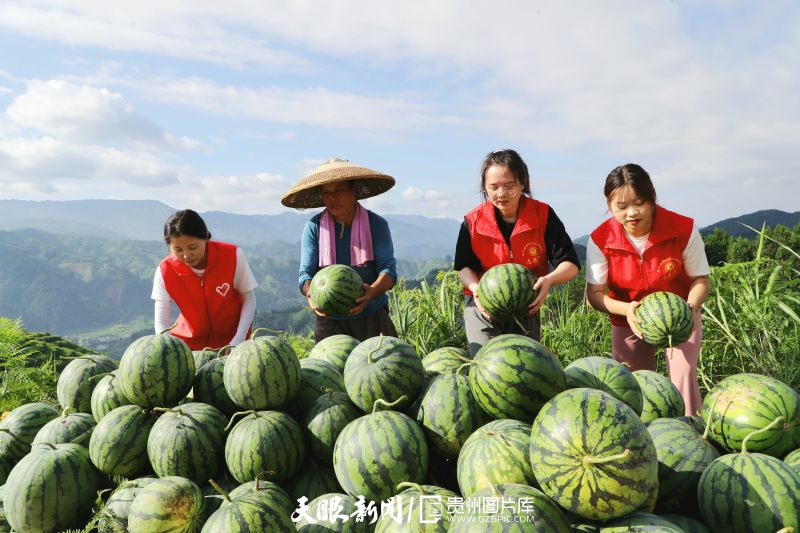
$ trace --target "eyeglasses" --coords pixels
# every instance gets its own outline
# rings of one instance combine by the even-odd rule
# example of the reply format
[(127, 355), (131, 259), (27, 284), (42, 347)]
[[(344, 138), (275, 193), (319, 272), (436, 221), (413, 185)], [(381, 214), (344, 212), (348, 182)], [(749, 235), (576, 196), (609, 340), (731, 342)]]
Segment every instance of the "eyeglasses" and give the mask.
[(516, 194), (519, 184), (516, 183), (499, 186), (491, 186), (486, 189), (487, 193), (488, 193), (494, 196), (498, 196), (502, 194), (507, 194), (509, 195)]

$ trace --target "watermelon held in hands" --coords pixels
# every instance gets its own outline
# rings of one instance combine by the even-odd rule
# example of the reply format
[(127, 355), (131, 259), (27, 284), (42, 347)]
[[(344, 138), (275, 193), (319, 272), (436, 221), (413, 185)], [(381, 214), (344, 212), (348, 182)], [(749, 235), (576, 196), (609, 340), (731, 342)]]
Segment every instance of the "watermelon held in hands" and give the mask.
[(693, 329), (693, 313), (687, 302), (680, 296), (671, 292), (659, 291), (650, 294), (644, 297), (636, 309), (635, 314), (641, 321), (638, 327), (647, 343), (659, 348), (675, 347), (689, 339)]
[(513, 320), (527, 315), (529, 306), (538, 294), (532, 289), (537, 279), (528, 269), (518, 263), (505, 263), (493, 267), (486, 271), (481, 277), (478, 285), (477, 296), (482, 306), (493, 319), (506, 320)]
[(329, 316), (334, 317), (347, 316), (350, 310), (356, 306), (355, 300), (363, 295), (364, 291), (363, 285), (364, 281), (354, 269), (346, 265), (334, 264), (319, 270), (312, 279), (308, 290), (315, 305)]

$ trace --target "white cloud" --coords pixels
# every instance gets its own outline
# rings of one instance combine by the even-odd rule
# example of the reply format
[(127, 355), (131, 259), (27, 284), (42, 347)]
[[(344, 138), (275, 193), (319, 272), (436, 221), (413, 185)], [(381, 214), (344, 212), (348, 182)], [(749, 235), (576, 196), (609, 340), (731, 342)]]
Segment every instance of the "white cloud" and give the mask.
[(212, 175), (206, 176), (184, 175), (180, 177), (180, 183), (164, 192), (166, 198), (171, 198), (173, 202), (181, 204), (188, 203), (203, 211), (218, 210), (248, 214), (255, 214), (280, 211), (284, 210), (280, 204), (279, 199), (288, 188), (287, 180), (283, 176), (266, 172), (241, 175)]
[(405, 201), (414, 202), (424, 201), (427, 202), (436, 202), (440, 204), (447, 204), (448, 196), (440, 191), (432, 190), (424, 190), (411, 186), (403, 190), (402, 197)]

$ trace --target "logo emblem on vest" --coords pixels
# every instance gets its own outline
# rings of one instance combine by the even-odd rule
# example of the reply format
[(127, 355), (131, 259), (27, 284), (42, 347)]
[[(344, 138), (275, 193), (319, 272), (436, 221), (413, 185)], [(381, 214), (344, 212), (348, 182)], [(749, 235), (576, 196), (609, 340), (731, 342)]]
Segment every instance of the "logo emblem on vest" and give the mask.
[(523, 248), (521, 260), (524, 265), (528, 267), (534, 266), (540, 263), (544, 254), (542, 246), (538, 243), (529, 243)]
[(682, 260), (677, 258), (668, 258), (661, 261), (658, 268), (658, 272), (666, 279), (670, 280), (677, 276), (680, 271), (682, 267)]
[(224, 298), (226, 296), (230, 289), (230, 284), (226, 282), (216, 287), (216, 289), (215, 289), (218, 294)]

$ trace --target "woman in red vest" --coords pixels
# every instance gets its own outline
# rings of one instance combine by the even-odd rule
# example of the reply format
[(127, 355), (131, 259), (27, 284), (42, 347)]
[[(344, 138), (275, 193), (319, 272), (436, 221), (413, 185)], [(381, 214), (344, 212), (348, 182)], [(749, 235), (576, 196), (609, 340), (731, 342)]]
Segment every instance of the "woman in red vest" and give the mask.
[(175, 326), (170, 333), (186, 342), (192, 350), (200, 350), (207, 347), (215, 349), (228, 345), (235, 345), (245, 340), (255, 315), (256, 302), (253, 290), (258, 286), (242, 250), (234, 245), (217, 241), (213, 241), (204, 221), (194, 210), (181, 210), (170, 216), (164, 226), (164, 239), (171, 252), (160, 264), (155, 273), (152, 296), (155, 301), (155, 329), (157, 333), (169, 328), (172, 323), (172, 301), (176, 303), (180, 312)]
[(587, 297), (591, 306), (610, 315), (612, 326), (612, 354), (615, 359), (627, 364), (632, 371), (655, 368), (654, 348), (643, 340), (637, 324), (641, 322), (633, 313), (643, 297), (655, 291), (669, 291), (682, 296), (693, 310), (695, 330), (686, 342), (675, 347), (667, 361), (670, 377), (684, 399), (686, 416), (698, 414), (702, 401), (696, 375), (696, 369), (702, 337), (700, 309), (709, 292), (709, 267), (702, 239), (692, 219), (670, 211), (656, 204), (656, 193), (649, 174), (639, 165), (627, 164), (614, 169), (607, 177), (604, 192), (612, 216), (593, 231), (587, 246)]
[[(487, 155), (482, 165), (480, 190), (485, 201), (466, 215), (459, 233), (454, 261), (454, 266), (464, 287), (465, 298), (464, 321), (469, 350), (472, 357), (490, 338), (507, 333), (526, 334), (537, 341), (540, 337), (539, 310), (551, 286), (566, 283), (579, 273), (579, 259), (562, 223), (550, 206), (532, 198), (527, 166), (516, 151), (507, 149), (493, 152)], [(538, 279), (533, 289), (540, 291), (530, 306), (527, 320), (520, 325), (515, 321), (504, 322), (489, 316), (476, 297), (479, 279), (485, 271), (496, 265), (511, 262), (526, 266)]]

